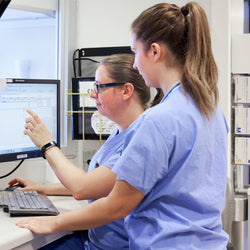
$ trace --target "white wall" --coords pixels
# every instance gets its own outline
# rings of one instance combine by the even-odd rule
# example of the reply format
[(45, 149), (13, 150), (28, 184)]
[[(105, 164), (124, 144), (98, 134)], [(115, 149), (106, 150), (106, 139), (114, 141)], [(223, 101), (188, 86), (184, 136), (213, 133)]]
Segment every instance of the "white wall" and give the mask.
[[(88, 47), (120, 46), (130, 46), (130, 26), (133, 20), (145, 9), (157, 3), (164, 2), (157, 0), (125, 0), (77, 0), (77, 33), (76, 42), (77, 48)], [(200, 0), (199, 2), (207, 11), (210, 20), (211, 1), (209, 0)], [(170, 2), (182, 6), (189, 1), (184, 0), (173, 0)]]
[(219, 74), (218, 85), (219, 89), (220, 101), (219, 103), (224, 113), (229, 126), (228, 143), (228, 176), (231, 177), (232, 173), (230, 165), (231, 159), (231, 133), (230, 135), (231, 127), (231, 90), (231, 37), (230, 18), (230, 14), (231, 6), (230, 1), (226, 0), (222, 0), (218, 1), (216, 0), (212, 0), (211, 19), (211, 34), (213, 51), (218, 68)]

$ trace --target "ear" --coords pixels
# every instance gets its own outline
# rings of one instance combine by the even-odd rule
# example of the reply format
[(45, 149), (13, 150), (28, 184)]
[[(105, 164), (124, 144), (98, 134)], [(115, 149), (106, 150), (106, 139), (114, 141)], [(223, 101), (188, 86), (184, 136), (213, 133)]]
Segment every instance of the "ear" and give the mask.
[(154, 58), (152, 59), (156, 62), (160, 60), (159, 59), (162, 57), (163, 53), (163, 50), (161, 49), (163, 49), (160, 43), (155, 42), (151, 44), (150, 52), (152, 57)]
[(125, 83), (122, 88), (123, 93), (122, 91), (122, 93), (125, 100), (130, 98), (132, 95), (134, 91), (134, 87), (133, 84), (129, 83)]

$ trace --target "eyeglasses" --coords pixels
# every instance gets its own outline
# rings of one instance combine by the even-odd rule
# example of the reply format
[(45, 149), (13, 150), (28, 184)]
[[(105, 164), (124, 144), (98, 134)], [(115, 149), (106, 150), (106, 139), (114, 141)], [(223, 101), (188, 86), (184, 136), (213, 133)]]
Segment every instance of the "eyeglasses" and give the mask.
[(95, 89), (96, 93), (99, 93), (99, 89), (101, 88), (115, 86), (123, 85), (125, 83), (116, 83), (118, 82), (110, 83), (100, 84), (97, 80), (94, 84), (94, 91)]

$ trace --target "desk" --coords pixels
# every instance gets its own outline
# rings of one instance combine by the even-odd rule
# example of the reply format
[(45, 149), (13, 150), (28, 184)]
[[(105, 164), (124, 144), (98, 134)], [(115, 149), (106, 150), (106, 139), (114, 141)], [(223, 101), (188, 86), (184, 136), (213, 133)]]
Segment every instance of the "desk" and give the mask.
[[(6, 250), (9, 249), (27, 250), (36, 249), (50, 243), (51, 242), (56, 240), (69, 233), (69, 231), (62, 231), (54, 234), (44, 235), (40, 235), (33, 233), (27, 229), (16, 227), (15, 222), (23, 218), (29, 218), (27, 217), (10, 217), (9, 214), (4, 212), (0, 208), (0, 249)], [(87, 200), (81, 201), (77, 201), (71, 196), (48, 196), (49, 198), (60, 212), (61, 213), (73, 210), (79, 208), (88, 204)]]

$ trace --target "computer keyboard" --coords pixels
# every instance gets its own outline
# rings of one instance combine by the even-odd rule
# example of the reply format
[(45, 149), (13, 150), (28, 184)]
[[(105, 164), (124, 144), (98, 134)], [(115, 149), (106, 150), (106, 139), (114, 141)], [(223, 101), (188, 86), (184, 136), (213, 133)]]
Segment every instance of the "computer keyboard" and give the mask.
[(53, 204), (48, 198), (47, 196), (36, 192), (37, 191), (31, 191), (15, 190), (13, 191), (4, 191), (0, 192), (1, 198), (1, 208), (2, 206), (4, 212), (8, 212), (11, 216), (50, 216), (57, 215), (60, 213), (59, 212)]

